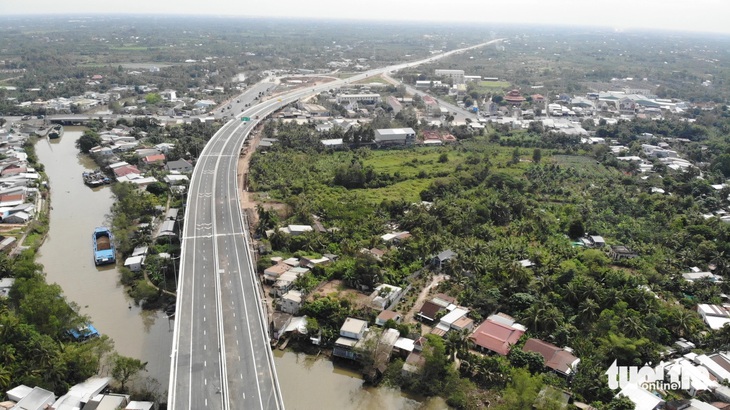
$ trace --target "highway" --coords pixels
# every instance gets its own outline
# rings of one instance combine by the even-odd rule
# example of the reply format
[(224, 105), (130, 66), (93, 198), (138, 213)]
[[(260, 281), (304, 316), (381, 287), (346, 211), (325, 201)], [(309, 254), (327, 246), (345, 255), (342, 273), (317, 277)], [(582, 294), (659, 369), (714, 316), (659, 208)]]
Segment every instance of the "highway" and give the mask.
[[(279, 387), (269, 342), (267, 314), (263, 305), (246, 227), (241, 210), (237, 182), (237, 166), (242, 145), (257, 123), (280, 108), (301, 98), (374, 75), (424, 63), (453, 54), (493, 43), (489, 42), (418, 61), (371, 70), (346, 79), (297, 90), (263, 101), (253, 99), (272, 87), (271, 83), (263, 82), (249, 88), (227, 112), (237, 116), (224, 125), (209, 141), (197, 161), (191, 179), (185, 212), (173, 340), (168, 398), (168, 408), (173, 410), (208, 409), (284, 409), (284, 403)], [(243, 116), (251, 118), (249, 122), (240, 121)], [(246, 111), (236, 114), (241, 106)]]

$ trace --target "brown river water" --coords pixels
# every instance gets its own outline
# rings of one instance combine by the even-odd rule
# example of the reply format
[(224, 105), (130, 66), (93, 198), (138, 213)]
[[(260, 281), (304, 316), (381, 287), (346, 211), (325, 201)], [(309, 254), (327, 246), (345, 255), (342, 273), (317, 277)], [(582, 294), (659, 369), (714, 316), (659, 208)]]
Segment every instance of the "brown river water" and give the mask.
[[(43, 264), (48, 283), (56, 283), (61, 286), (68, 300), (78, 305), (82, 314), (88, 315), (99, 332), (113, 339), (117, 353), (147, 361), (147, 372), (142, 375), (156, 380), (158, 384), (151, 383), (165, 397), (169, 378), (170, 355), (174, 323), (160, 312), (143, 310), (135, 306), (119, 282), (117, 269), (113, 266), (95, 267), (92, 258), (91, 233), (96, 226), (109, 225), (109, 214), (113, 199), (109, 186), (91, 189), (84, 185), (81, 176), (82, 172), (96, 168), (92, 160), (79, 154), (74, 142), (81, 136), (83, 127), (66, 127), (63, 137), (53, 141), (42, 139), (36, 145), (36, 152), (50, 180), (51, 198), (50, 231), (39, 253), (38, 262)], [(397, 390), (383, 387), (365, 387), (358, 373), (336, 366), (328, 359), (287, 352), (275, 351), (275, 363), (286, 407), (291, 410), (329, 409), (383, 410), (398, 409), (417, 409), (428, 410), (447, 409), (444, 401), (438, 398), (425, 399), (406, 395)]]

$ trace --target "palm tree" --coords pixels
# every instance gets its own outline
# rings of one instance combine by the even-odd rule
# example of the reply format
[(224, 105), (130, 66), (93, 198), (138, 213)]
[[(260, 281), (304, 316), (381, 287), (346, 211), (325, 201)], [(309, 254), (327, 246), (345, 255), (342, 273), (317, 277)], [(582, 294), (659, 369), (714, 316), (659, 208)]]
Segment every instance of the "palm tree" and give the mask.
[(450, 356), (450, 361), (455, 361), (457, 354), (460, 354), (467, 350), (469, 341), (470, 333), (468, 329), (463, 329), (459, 330), (452, 330), (448, 332), (446, 340), (446, 346)]
[(671, 316), (674, 321), (673, 329), (677, 334), (678, 336), (683, 337), (686, 335), (692, 334), (696, 329), (698, 319), (694, 312), (688, 310), (680, 306), (677, 306)]
[(621, 323), (623, 326), (623, 330), (626, 335), (633, 338), (637, 338), (641, 337), (646, 334), (647, 326), (643, 322), (637, 315), (633, 314), (634, 315), (629, 315), (622, 320)]
[(583, 324), (592, 324), (598, 318), (598, 314), (600, 307), (593, 299), (589, 298), (582, 302), (579, 306), (579, 310), (578, 315), (580, 319)]
[(0, 364), (0, 390), (1, 390), (5, 391), (11, 387), (10, 382), (11, 384), (12, 375), (11, 371), (4, 366), (5, 365)]

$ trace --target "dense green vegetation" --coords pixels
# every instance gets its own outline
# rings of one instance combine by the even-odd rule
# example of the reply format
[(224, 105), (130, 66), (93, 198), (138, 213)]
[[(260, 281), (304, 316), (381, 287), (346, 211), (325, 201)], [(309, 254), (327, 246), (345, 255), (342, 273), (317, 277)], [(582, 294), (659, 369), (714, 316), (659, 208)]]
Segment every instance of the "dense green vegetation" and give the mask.
[[(635, 365), (658, 361), (663, 348), (682, 336), (702, 345), (718, 346), (726, 335), (708, 331), (693, 309), (697, 303), (720, 303), (720, 293), (728, 291), (727, 284), (685, 283), (680, 274), (692, 266), (715, 266), (715, 274), (730, 275), (726, 255), (730, 253), (730, 225), (701, 216), (726, 204), (727, 190), (717, 191), (708, 185), (721, 178), (722, 166), (708, 165), (704, 179), (696, 178), (698, 172), (680, 172), (664, 169), (644, 180), (633, 174), (629, 164), (619, 162), (600, 147), (575, 145), (559, 156), (552, 151), (504, 147), (495, 142), (496, 129), (484, 137), (476, 136), (452, 147), (376, 151), (366, 148), (334, 152), (317, 148), (307, 127), (277, 124), (277, 137), (290, 142), (253, 156), (249, 180), (252, 188), (288, 205), (289, 212), (275, 217), (261, 207), (264, 224), (311, 223), (315, 215), (331, 232), (288, 237), (277, 232), (269, 240), (273, 251), (298, 255), (330, 253), (341, 255), (337, 263), (315, 270), (303, 287), (310, 288), (325, 279), (339, 278), (352, 287), (383, 282), (401, 286), (436, 253), (451, 248), (460, 256), (445, 268), (451, 279), (438, 288), (458, 298), (458, 302), (472, 309), (470, 316), (478, 321), (499, 310), (513, 316), (528, 328), (528, 335), (574, 348), (582, 366), (569, 387), (561, 380), (548, 382), (562, 388), (570, 388), (577, 398), (592, 402), (610, 403), (613, 396), (602, 375), (613, 361)], [(526, 366), (538, 375), (543, 367), (523, 358), (482, 358), (466, 353), (459, 373), (484, 389), (502, 389), (510, 378), (521, 389), (513, 369)], [(370, 312), (360, 311), (347, 300), (330, 296), (313, 300), (302, 309), (330, 344), (345, 316), (369, 317)], [(602, 235), (609, 245), (625, 245), (639, 255), (635, 258), (612, 261), (604, 250), (576, 247), (572, 242), (585, 233)], [(616, 127), (600, 128), (630, 143), (647, 124), (621, 123)], [(385, 247), (378, 237), (394, 228), (411, 231), (413, 238), (396, 247)], [(432, 389), (396, 378), (394, 382), (430, 394), (456, 394), (444, 375), (445, 386), (430, 384)], [(706, 136), (721, 152), (729, 146), (721, 131), (705, 125)], [(360, 253), (360, 249), (376, 246), (388, 251), (381, 262)], [(536, 266), (528, 270), (515, 262), (528, 257)], [(652, 194), (650, 188), (659, 185), (672, 195)], [(484, 374), (483, 366), (491, 366), (499, 376)], [(512, 395), (509, 386), (503, 393), (505, 404)], [(652, 124), (653, 129), (682, 123)], [(406, 327), (405, 334), (418, 330)]]
[[(127, 368), (126, 373), (112, 374), (120, 384), (119, 391), (127, 391), (125, 384), (136, 376), (143, 367), (130, 367), (126, 363), (132, 359), (113, 353), (113, 342), (106, 336), (80, 341), (75, 340), (69, 332), (88, 323), (88, 318), (78, 313), (78, 307), (65, 298), (59, 286), (55, 284), (47, 284), (41, 266), (35, 262), (35, 251), (31, 249), (21, 253), (16, 259), (9, 259), (4, 255), (0, 255), (0, 277), (14, 277), (15, 283), (7, 299), (0, 299), (0, 389), (7, 390), (20, 384), (42, 387), (59, 395), (65, 394), (71, 386), (98, 374), (104, 366)], [(149, 391), (133, 391), (134, 397), (157, 399)]]

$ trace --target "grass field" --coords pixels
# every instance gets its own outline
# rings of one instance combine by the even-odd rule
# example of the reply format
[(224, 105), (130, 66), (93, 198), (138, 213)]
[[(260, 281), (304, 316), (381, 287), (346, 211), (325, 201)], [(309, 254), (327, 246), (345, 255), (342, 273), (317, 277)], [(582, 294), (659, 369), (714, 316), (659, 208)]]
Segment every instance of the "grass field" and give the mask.
[(479, 81), (474, 88), (474, 90), (482, 94), (496, 91), (505, 90), (511, 87), (511, 83), (504, 81)]
[[(366, 166), (373, 166), (376, 172), (394, 174), (397, 172), (408, 178), (412, 178), (418, 175), (422, 172), (432, 175), (447, 172), (451, 172), (463, 160), (459, 154), (446, 148), (442, 149), (434, 148), (415, 148), (410, 150), (372, 151), (372, 155), (364, 162)], [(448, 161), (443, 163), (439, 163), (439, 158), (443, 153), (447, 153)]]
[(620, 175), (620, 172), (614, 169), (610, 169), (599, 163), (593, 158), (586, 156), (562, 155), (555, 155), (551, 157), (557, 164), (576, 168), (582, 171), (585, 171), (595, 175), (614, 176)]

